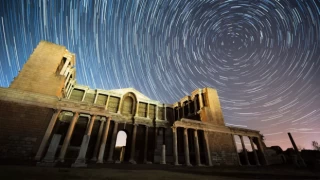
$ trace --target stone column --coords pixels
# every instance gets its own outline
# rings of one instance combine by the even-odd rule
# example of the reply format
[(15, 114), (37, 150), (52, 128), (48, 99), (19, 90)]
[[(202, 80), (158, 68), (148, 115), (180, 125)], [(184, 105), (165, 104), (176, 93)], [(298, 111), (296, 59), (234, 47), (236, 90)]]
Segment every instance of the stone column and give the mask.
[(136, 108), (135, 116), (138, 117), (139, 116), (138, 111), (139, 113), (139, 101), (137, 101)]
[(205, 144), (204, 142), (206, 153), (206, 158), (208, 166), (212, 166), (212, 162), (211, 155), (210, 146), (208, 140), (208, 134), (207, 136), (208, 132), (206, 131), (204, 131), (204, 136)]
[(98, 133), (97, 140), (95, 144), (95, 146), (93, 156), (92, 161), (96, 161), (97, 159), (98, 152), (100, 143), (101, 142), (101, 138), (103, 130), (105, 120), (103, 121), (101, 121)]
[(111, 95), (108, 95), (105, 108), (106, 110), (108, 107), (110, 96)]
[(162, 130), (163, 139), (162, 143), (163, 141), (162, 146), (161, 155), (161, 159), (160, 164), (166, 164), (166, 152), (165, 137), (165, 130), (163, 127)]
[(238, 162), (239, 166), (241, 166), (242, 165), (240, 159), (236, 144), (234, 136), (234, 134), (231, 134), (232, 141), (234, 146), (235, 152), (235, 153), (237, 156), (236, 155)]
[(97, 99), (99, 94), (97, 89), (96, 92), (95, 98), (93, 103), (96, 104)]
[(118, 122), (114, 121), (115, 124), (114, 125), (112, 136), (110, 147), (108, 156), (108, 160), (107, 161), (111, 163), (112, 161), (113, 163), (113, 154), (114, 150), (117, 137), (118, 127)]
[(149, 108), (150, 104), (148, 102), (147, 105), (147, 116), (145, 117), (149, 118), (149, 111), (150, 113)]
[(188, 137), (188, 132), (187, 130), (189, 129), (185, 128), (184, 131), (184, 149), (185, 159), (185, 163), (187, 166), (191, 166), (190, 161), (189, 152)]
[(84, 92), (83, 96), (81, 101), (84, 101), (86, 94), (88, 90), (89, 89), (85, 89)]
[(183, 101), (182, 106), (183, 104), (182, 109), (182, 118), (186, 117), (185, 116), (185, 103)]
[(51, 134), (57, 119), (58, 119), (59, 115), (61, 111), (60, 109), (56, 110), (55, 111), (55, 112), (52, 117), (47, 128), (44, 136), (42, 140), (39, 148), (35, 157), (35, 160), (40, 160), (43, 154), (44, 149), (46, 146), (48, 142), (49, 138)]
[(261, 140), (262, 142), (261, 138), (258, 138), (258, 142), (257, 140), (258, 144), (258, 150), (260, 151), (264, 161), (264, 165), (268, 165), (268, 161), (265, 155), (263, 145), (262, 147), (262, 143)]
[(177, 107), (177, 120), (181, 119), (180, 118), (180, 107)]
[(191, 114), (190, 101), (189, 99), (188, 101), (188, 116), (192, 115)]
[(60, 154), (58, 160), (62, 162), (64, 162), (64, 158), (68, 147), (70, 142), (70, 141), (74, 128), (79, 116), (79, 113), (77, 112), (75, 112), (72, 120), (70, 123), (66, 136), (65, 136), (63, 144), (61, 148)]
[(146, 165), (148, 163), (147, 159), (148, 151), (148, 126), (145, 126), (145, 139), (144, 154), (144, 159), (143, 161)]
[(202, 94), (202, 90), (200, 88), (199, 91), (199, 96), (198, 96), (199, 98), (199, 102), (200, 106), (199, 110), (201, 110), (204, 105), (203, 104)]
[(241, 135), (239, 135), (241, 142), (243, 150), (244, 156), (245, 156), (245, 160), (247, 165), (250, 165), (248, 157), (247, 151), (245, 147), (244, 141), (243, 140), (243, 136)]
[(156, 112), (155, 119), (158, 120), (159, 119), (158, 115), (159, 117), (159, 111), (158, 113), (159, 109), (158, 111), (159, 107), (156, 103), (155, 109), (156, 107), (155, 111), (156, 110), (155, 114)]
[(199, 145), (198, 134), (197, 130), (195, 128), (194, 132), (195, 146), (196, 160), (196, 164), (197, 166), (201, 166), (200, 153)]
[(197, 114), (198, 109), (197, 104), (195, 96), (196, 97), (195, 95), (193, 102), (194, 100), (194, 114)]
[(178, 159), (178, 155), (177, 140), (177, 129), (176, 127), (172, 127), (173, 135), (173, 152), (174, 158), (173, 156), (174, 160), (174, 165), (179, 165)]
[(102, 139), (100, 146), (99, 152), (98, 159), (97, 163), (103, 163), (103, 161), (105, 150), (106, 143), (109, 129), (111, 120), (111, 117), (108, 117), (105, 128)]
[(71, 94), (73, 90), (73, 86), (71, 80), (69, 84), (70, 84), (70, 86), (67, 93), (66, 98), (69, 99), (70, 99)]
[(120, 110), (123, 102), (123, 96), (121, 96), (120, 99), (118, 108), (117, 113), (120, 114)]
[(165, 103), (164, 105), (163, 103), (164, 113), (164, 120), (167, 120), (166, 107)]
[(65, 63), (62, 68), (60, 72), (60, 75), (63, 75), (67, 68), (69, 63), (70, 63), (70, 58), (67, 58)]
[(66, 85), (67, 84), (69, 79), (71, 75), (72, 70), (71, 72), (70, 70), (70, 72), (66, 78), (64, 85), (65, 87)]
[(97, 116), (93, 115), (90, 120), (89, 125), (87, 128), (86, 132), (83, 138), (80, 150), (77, 158), (74, 164), (72, 164), (72, 167), (86, 167), (86, 155), (88, 146), (90, 139), (91, 134), (93, 126), (96, 117)]
[(255, 161), (257, 166), (260, 166), (260, 163), (255, 149), (253, 144), (252, 137), (249, 136), (248, 138), (249, 138), (252, 149), (252, 150), (254, 154)]
[(133, 124), (133, 130), (132, 137), (131, 146), (131, 150), (129, 162), (132, 164), (136, 164), (136, 162), (134, 158), (135, 158), (135, 144), (136, 138), (137, 126), (138, 126), (137, 124)]

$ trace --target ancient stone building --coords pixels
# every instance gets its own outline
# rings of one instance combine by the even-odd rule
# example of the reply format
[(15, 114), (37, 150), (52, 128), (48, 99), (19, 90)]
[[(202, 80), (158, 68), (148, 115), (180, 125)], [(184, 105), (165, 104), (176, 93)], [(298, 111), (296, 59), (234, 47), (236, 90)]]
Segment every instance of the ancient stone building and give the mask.
[[(109, 90), (95, 89), (76, 83), (75, 55), (69, 52), (65, 47), (42, 41), (36, 48), (9, 88), (0, 88), (0, 159), (33, 159), (39, 162), (39, 165), (53, 165), (58, 162), (70, 163), (73, 167), (86, 166), (87, 162), (106, 163), (148, 163), (196, 165), (211, 165), (268, 164), (264, 154), (265, 146), (258, 131), (254, 130), (225, 126), (217, 91), (211, 88), (196, 89), (188, 96), (182, 98), (173, 104), (166, 104), (150, 99), (135, 89), (131, 88)], [(243, 141), (243, 137), (249, 137), (253, 152), (253, 162), (249, 162), (248, 154)], [(241, 140), (243, 149), (243, 160), (241, 164), (235, 143), (234, 136), (239, 136)], [(127, 137), (125, 146), (115, 147), (118, 131), (124, 132)]]

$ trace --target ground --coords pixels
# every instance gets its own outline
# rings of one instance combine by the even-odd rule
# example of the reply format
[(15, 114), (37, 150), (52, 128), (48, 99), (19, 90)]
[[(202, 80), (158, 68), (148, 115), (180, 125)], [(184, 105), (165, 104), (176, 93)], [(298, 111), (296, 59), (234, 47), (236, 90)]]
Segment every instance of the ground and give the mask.
[(42, 167), (19, 165), (0, 165), (0, 179), (15, 179), (34, 180), (41, 179), (50, 180), (61, 179), (65, 180), (69, 179), (76, 180), (140, 180), (144, 179), (153, 180), (181, 180), (179, 179), (188, 180), (199, 179), (204, 180), (219, 179), (223, 180), (244, 179), (320, 179), (320, 175), (319, 171), (313, 171), (309, 169), (299, 169), (292, 167), (281, 167), (277, 166), (259, 167), (252, 166), (248, 167), (223, 167), (219, 166), (213, 167), (190, 167), (166, 165), (141, 165), (119, 164), (106, 164), (102, 165), (92, 165), (87, 168), (71, 168), (61, 167), (57, 168), (47, 167)]

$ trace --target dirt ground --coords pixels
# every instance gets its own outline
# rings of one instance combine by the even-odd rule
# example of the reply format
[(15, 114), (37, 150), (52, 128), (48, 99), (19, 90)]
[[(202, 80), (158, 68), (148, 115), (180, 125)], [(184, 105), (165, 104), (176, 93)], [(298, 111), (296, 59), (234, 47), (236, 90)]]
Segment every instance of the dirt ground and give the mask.
[(204, 180), (219, 179), (224, 180), (247, 179), (320, 179), (320, 172), (307, 169), (299, 169), (292, 167), (281, 167), (277, 166), (259, 167), (252, 166), (248, 167), (223, 167), (219, 166), (215, 167), (190, 167), (166, 165), (142, 165), (120, 164), (110, 164), (98, 165), (94, 164), (86, 168), (50, 167), (42, 167), (19, 165), (0, 165), (0, 179), (3, 180), (21, 179), (26, 180), (54, 180), (58, 179), (65, 180), (125, 180), (129, 179), (134, 180), (188, 180), (199, 179)]

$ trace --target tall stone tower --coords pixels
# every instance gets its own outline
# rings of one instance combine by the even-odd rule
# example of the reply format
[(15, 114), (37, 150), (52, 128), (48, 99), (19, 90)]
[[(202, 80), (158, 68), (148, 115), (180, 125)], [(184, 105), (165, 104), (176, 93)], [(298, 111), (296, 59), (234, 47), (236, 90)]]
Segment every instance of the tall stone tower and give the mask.
[(69, 88), (70, 90), (72, 79), (75, 79), (75, 69), (73, 68), (75, 65), (75, 55), (69, 52), (64, 46), (60, 46), (46, 41), (41, 41), (35, 49), (21, 70), (17, 77), (13, 81), (9, 87), (10, 88), (18, 89), (31, 92), (38, 93), (60, 97), (65, 97), (67, 94)]
[(203, 109), (200, 114), (201, 120), (202, 121), (211, 123), (216, 125), (220, 125), (224, 126), (225, 124), (222, 111), (221, 108), (219, 99), (218, 94), (216, 90), (212, 88), (203, 88), (202, 91), (204, 103), (205, 107), (204, 105)]

